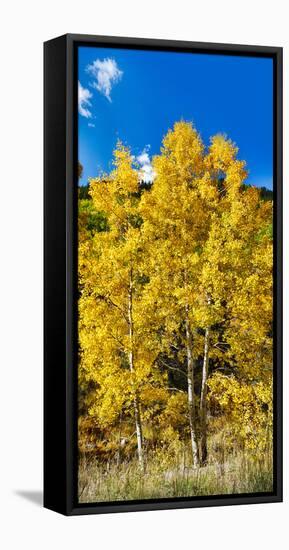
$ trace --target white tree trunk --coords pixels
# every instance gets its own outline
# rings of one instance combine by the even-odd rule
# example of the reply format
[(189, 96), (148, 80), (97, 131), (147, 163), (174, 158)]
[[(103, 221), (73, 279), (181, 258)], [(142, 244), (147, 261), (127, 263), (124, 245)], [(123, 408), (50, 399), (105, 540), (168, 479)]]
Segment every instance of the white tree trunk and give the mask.
[(209, 355), (209, 350), (210, 332), (209, 328), (206, 328), (205, 332), (204, 351), (202, 377), (201, 395), (200, 402), (201, 433), (200, 450), (200, 459), (202, 465), (206, 464), (207, 460), (207, 404), (206, 400), (207, 396), (207, 381), (208, 377)]
[[(134, 380), (133, 382), (133, 395), (134, 411), (136, 431), (137, 440), (138, 458), (141, 469), (143, 469), (144, 465), (143, 456), (143, 446), (142, 427), (139, 401), (137, 389), (135, 387)], [(134, 372), (134, 367), (133, 344), (133, 307), (132, 284), (132, 269), (130, 275), (129, 287), (128, 298), (128, 314), (129, 336), (130, 343), (129, 358), (129, 363), (130, 371), (133, 378)]]
[(195, 403), (194, 378), (194, 362), (192, 350), (192, 338), (189, 324), (188, 313), (188, 304), (186, 307), (186, 343), (187, 365), (187, 382), (188, 404), (189, 425), (190, 429), (191, 445), (192, 450), (193, 466), (196, 469), (199, 465), (198, 448), (196, 432)]

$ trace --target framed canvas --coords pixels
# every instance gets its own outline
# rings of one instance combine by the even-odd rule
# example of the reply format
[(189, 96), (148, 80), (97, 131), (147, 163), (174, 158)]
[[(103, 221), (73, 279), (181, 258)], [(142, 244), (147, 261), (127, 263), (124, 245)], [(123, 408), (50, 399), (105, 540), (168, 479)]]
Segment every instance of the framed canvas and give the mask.
[(94, 36), (66, 35), (44, 43), (44, 185), (45, 189), (44, 448), (44, 506), (66, 515), (273, 502), (282, 501), (282, 48)]

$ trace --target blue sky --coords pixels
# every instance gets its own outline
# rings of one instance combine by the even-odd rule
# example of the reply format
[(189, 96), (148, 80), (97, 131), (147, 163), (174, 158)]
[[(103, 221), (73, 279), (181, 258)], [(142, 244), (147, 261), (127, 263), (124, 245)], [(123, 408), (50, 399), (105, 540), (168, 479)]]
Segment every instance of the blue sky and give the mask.
[(241, 57), (206, 54), (178, 53), (91, 47), (79, 47), (79, 159), (84, 169), (81, 184), (86, 184), (88, 177), (93, 177), (111, 169), (112, 153), (118, 138), (130, 147), (133, 155), (138, 158), (145, 177), (149, 178), (151, 173), (150, 158), (159, 152), (163, 137), (176, 121), (181, 119), (192, 121), (201, 135), (204, 142), (208, 145), (210, 136), (219, 133), (226, 133), (239, 147), (239, 158), (246, 160), (249, 172), (248, 183), (272, 189), (273, 169), (272, 149), (273, 139), (273, 61), (268, 58)]

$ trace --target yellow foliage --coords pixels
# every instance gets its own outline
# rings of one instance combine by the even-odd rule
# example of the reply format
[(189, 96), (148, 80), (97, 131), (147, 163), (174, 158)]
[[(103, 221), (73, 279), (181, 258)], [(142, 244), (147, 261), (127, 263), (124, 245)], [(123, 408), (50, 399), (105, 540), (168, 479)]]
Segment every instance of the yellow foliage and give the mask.
[(266, 385), (262, 382), (248, 383), (240, 381), (233, 377), (225, 376), (219, 373), (215, 373), (211, 377), (208, 382), (210, 390), (209, 396), (212, 406), (218, 404), (227, 421), (227, 423), (236, 440), (241, 441), (245, 449), (251, 449), (256, 451), (263, 452), (270, 443), (272, 436), (272, 423), (273, 419), (272, 402), (272, 384), (269, 380)]
[[(109, 175), (90, 180), (91, 205), (82, 209), (79, 226), (79, 338), (80, 350), (79, 383), (86, 397), (87, 413), (102, 430), (117, 426), (125, 420), (133, 436), (136, 407), (140, 409), (140, 420), (148, 434), (151, 425), (157, 431), (160, 442), (172, 441), (178, 446), (189, 433), (186, 369), (188, 354), (188, 335), (197, 377), (193, 385), (196, 412), (201, 398), (201, 369), (207, 344), (209, 379), (203, 383), (209, 388), (208, 405), (216, 408), (228, 420), (233, 434), (247, 448), (263, 450), (270, 436), (272, 420), (272, 240), (269, 229), (272, 222), (272, 203), (262, 201), (258, 190), (243, 185), (247, 175), (244, 162), (237, 158), (238, 149), (229, 139), (220, 135), (214, 136), (207, 149), (191, 123), (180, 121), (164, 137), (160, 154), (153, 158), (154, 181), (150, 189), (140, 192), (138, 171), (129, 149), (119, 142), (114, 153), (114, 169)], [(105, 216), (100, 231), (87, 231), (86, 222), (89, 211)], [(170, 359), (163, 368), (162, 356)], [(226, 375), (218, 372), (220, 367)]]

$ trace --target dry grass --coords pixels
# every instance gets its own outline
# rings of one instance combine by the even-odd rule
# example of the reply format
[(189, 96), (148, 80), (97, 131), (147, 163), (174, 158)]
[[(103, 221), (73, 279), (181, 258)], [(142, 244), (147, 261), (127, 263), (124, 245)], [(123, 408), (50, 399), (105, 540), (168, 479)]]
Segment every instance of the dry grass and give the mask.
[(82, 459), (79, 465), (79, 502), (83, 503), (167, 498), (248, 493), (269, 492), (273, 490), (272, 461), (270, 455), (258, 460), (252, 456), (239, 455), (226, 460), (223, 464), (217, 463), (210, 464), (205, 467), (193, 470), (185, 465), (184, 456), (179, 456), (169, 466), (158, 457), (151, 456), (147, 461), (145, 472), (141, 471), (136, 461), (132, 461), (118, 465), (113, 464), (108, 468), (94, 460), (86, 461)]

